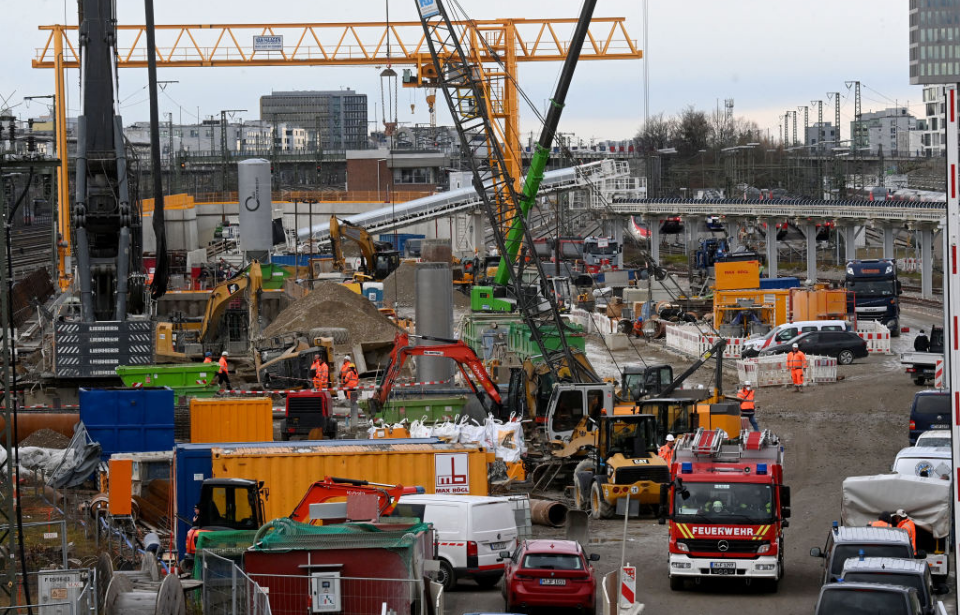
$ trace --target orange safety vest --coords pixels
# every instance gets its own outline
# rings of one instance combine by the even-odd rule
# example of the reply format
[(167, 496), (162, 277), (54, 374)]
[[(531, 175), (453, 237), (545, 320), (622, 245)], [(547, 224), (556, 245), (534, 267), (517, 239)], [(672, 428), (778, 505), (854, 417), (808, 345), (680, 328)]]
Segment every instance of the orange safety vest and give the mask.
[(747, 390), (744, 386), (739, 392), (737, 397), (741, 402), (740, 406), (742, 411), (754, 412), (755, 408), (755, 390), (751, 389)]
[(791, 369), (802, 369), (806, 367), (806, 357), (804, 353), (798, 349), (787, 354), (787, 367)]
[(673, 448), (668, 443), (661, 446), (658, 451), (658, 456), (659, 456), (666, 461), (668, 465), (671, 464), (673, 455)]
[(329, 380), (329, 369), (326, 363), (318, 363), (312, 368), (316, 371), (313, 380), (314, 388), (320, 389), (323, 388), (327, 388)]
[(226, 357), (221, 356), (218, 362), (220, 368), (218, 373), (222, 373), (227, 374), (228, 372), (228, 366)]
[(342, 365), (340, 372), (340, 381), (342, 386), (349, 389), (356, 388), (359, 383), (359, 376), (355, 364), (348, 362)]
[(889, 523), (880, 520), (876, 520), (869, 524), (869, 528), (870, 527), (889, 528), (892, 527)]
[(211, 363), (212, 363), (212, 358), (210, 357), (205, 357), (204, 361), (203, 362), (204, 364)]
[(904, 529), (910, 537), (914, 551), (916, 553), (916, 525), (912, 520), (908, 518), (900, 522), (897, 526), (897, 528)]

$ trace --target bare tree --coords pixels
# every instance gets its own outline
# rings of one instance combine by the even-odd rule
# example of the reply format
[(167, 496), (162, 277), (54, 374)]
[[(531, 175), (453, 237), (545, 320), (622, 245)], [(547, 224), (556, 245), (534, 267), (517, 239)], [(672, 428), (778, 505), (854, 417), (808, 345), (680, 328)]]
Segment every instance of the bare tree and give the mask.
[(641, 153), (647, 153), (668, 147), (670, 143), (671, 136), (673, 132), (673, 120), (664, 117), (662, 112), (648, 118), (648, 122), (639, 129), (634, 139), (637, 150)]
[(673, 144), (681, 158), (695, 155), (702, 149), (706, 149), (710, 141), (712, 133), (712, 128), (705, 112), (697, 110), (692, 104), (682, 110), (674, 121)]

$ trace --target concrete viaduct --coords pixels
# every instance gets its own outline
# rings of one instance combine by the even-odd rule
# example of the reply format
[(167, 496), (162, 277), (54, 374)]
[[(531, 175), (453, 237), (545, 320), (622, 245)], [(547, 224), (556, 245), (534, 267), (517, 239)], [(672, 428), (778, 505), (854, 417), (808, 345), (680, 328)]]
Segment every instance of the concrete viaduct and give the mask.
[[(774, 229), (777, 223), (789, 220), (801, 228), (806, 236), (807, 278), (817, 280), (815, 226), (818, 222), (833, 221), (844, 239), (846, 260), (856, 260), (855, 227), (871, 224), (884, 230), (883, 257), (894, 259), (894, 233), (906, 224), (915, 232), (920, 234), (921, 258), (921, 291), (924, 298), (933, 298), (932, 247), (935, 232), (946, 218), (946, 202), (875, 201), (863, 200), (752, 200), (726, 199), (699, 200), (667, 198), (662, 199), (619, 199), (607, 205), (611, 213), (636, 216), (645, 222), (651, 233), (651, 256), (659, 262), (660, 228), (659, 221), (665, 217), (682, 216), (688, 228), (694, 228), (708, 216), (723, 216), (729, 237), (737, 237), (736, 229), (744, 222), (766, 223), (768, 229)], [(770, 277), (777, 277), (778, 252), (775, 241), (767, 241), (766, 245), (767, 271)]]

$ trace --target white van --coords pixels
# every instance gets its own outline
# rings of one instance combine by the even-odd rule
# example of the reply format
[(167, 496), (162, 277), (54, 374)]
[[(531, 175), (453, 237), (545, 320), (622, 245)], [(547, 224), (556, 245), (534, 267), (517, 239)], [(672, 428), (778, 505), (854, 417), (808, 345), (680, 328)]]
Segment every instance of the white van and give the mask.
[(475, 495), (454, 495), (428, 494), (428, 495), (403, 495), (392, 514), (399, 517), (416, 517), (426, 523), (432, 523), (437, 539), (437, 557), (440, 561), (440, 576), (438, 580), (447, 591), (456, 586), (457, 580), (471, 576), (481, 587), (494, 587), (503, 575), (503, 563), (500, 559), (500, 551), (513, 551), (517, 545), (517, 525), (512, 506), (507, 498), (498, 498)]
[(890, 471), (903, 475), (912, 476), (924, 476), (932, 478), (941, 478), (950, 481), (952, 474), (952, 448), (947, 446), (942, 447), (912, 446), (901, 449), (897, 454)]
[(493, 587), (502, 576), (504, 565), (499, 555), (503, 550), (513, 552), (517, 545), (518, 531), (513, 507), (507, 498), (461, 495), (425, 494), (402, 496), (392, 516), (415, 517), (433, 525), (437, 542), (437, 556), (440, 561), (440, 575), (438, 579), (447, 591), (452, 589), (460, 578), (471, 577), (483, 588)]
[(818, 320), (816, 321), (800, 321), (782, 324), (775, 327), (765, 334), (745, 340), (741, 345), (743, 358), (757, 357), (759, 352), (769, 346), (786, 342), (803, 333), (814, 331), (842, 331), (853, 330), (849, 322), (841, 320)]

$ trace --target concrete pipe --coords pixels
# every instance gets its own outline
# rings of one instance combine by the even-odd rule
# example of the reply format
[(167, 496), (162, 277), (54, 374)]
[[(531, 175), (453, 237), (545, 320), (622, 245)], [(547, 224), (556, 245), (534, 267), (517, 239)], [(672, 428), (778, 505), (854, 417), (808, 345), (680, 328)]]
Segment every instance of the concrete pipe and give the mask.
[[(71, 439), (74, 432), (74, 427), (79, 421), (79, 412), (19, 411), (17, 422), (17, 434), (20, 442), (35, 432), (45, 428), (59, 433)], [(0, 417), (0, 431), (6, 426), (4, 420)]]
[(566, 505), (555, 501), (530, 499), (531, 513), (531, 519), (534, 524), (552, 527), (563, 527), (566, 523), (568, 509)]

